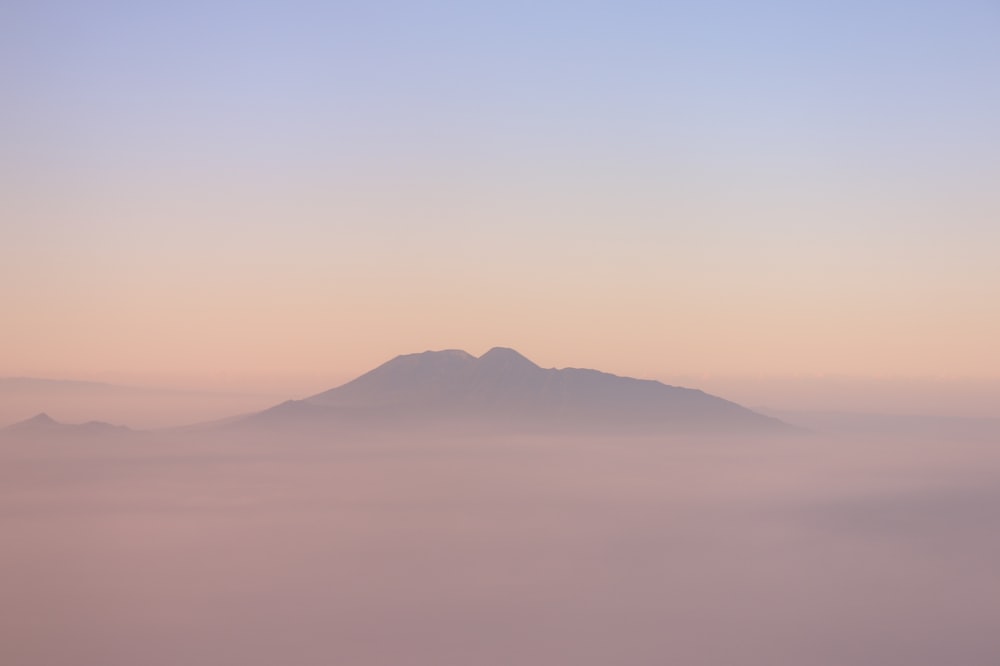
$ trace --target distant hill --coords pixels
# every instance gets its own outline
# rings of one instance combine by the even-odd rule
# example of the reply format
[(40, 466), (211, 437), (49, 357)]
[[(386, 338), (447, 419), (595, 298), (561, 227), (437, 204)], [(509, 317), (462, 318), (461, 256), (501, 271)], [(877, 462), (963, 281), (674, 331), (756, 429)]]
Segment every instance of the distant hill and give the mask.
[(110, 435), (122, 435), (135, 432), (126, 427), (99, 421), (92, 421), (84, 423), (74, 424), (58, 422), (45, 413), (41, 413), (33, 417), (0, 429), (0, 434), (22, 437), (42, 437), (48, 439), (55, 437), (66, 437), (95, 436), (106, 437)]
[(156, 428), (222, 418), (237, 413), (247, 413), (259, 410), (273, 404), (278, 399), (273, 395), (259, 395), (121, 385), (98, 382), (22, 377), (0, 377), (0, 425), (17, 422), (40, 412), (56, 415), (58, 419), (71, 423), (92, 420), (121, 423), (137, 428)]
[(512, 349), (497, 346), (478, 358), (460, 349), (402, 355), (341, 386), (299, 401), (289, 401), (239, 420), (235, 425), (261, 427), (328, 427), (357, 428), (435, 425), (523, 431), (659, 432), (711, 431), (773, 432), (791, 428), (779, 420), (759, 414), (727, 400), (697, 390), (666, 385), (656, 381), (623, 377), (585, 368), (544, 369)]

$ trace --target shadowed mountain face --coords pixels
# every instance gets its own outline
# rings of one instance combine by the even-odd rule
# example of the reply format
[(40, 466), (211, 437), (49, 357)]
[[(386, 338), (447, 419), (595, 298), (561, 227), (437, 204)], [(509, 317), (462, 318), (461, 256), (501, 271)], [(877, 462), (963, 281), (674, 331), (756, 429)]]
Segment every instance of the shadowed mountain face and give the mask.
[(588, 369), (544, 369), (512, 349), (495, 348), (478, 358), (459, 350), (434, 351), (400, 356), (346, 384), (300, 401), (290, 401), (247, 419), (255, 423), (312, 422), (365, 425), (393, 425), (425, 423), (474, 425), (505, 429), (526, 430), (682, 431), (689, 430), (770, 431), (783, 429), (785, 424), (701, 391), (670, 386), (655, 381), (627, 378)]

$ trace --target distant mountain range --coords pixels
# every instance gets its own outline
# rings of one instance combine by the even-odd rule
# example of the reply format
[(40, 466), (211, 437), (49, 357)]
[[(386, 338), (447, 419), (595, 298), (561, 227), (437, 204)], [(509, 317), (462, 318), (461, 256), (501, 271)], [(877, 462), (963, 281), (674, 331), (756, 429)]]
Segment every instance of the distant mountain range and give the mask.
[(93, 436), (119, 435), (134, 432), (126, 427), (99, 421), (92, 421), (84, 423), (73, 424), (60, 422), (53, 419), (46, 413), (41, 413), (33, 417), (13, 424), (0, 430), (0, 432), (13, 435), (50, 437), (55, 436), (68, 436), (73, 437), (82, 435)]
[(669, 432), (705, 431), (773, 432), (791, 428), (782, 422), (699, 390), (666, 385), (657, 381), (628, 378), (589, 369), (544, 369), (514, 350), (497, 346), (478, 358), (462, 350), (430, 351), (400, 356), (343, 385), (302, 400), (294, 400), (225, 424), (225, 427), (315, 427), (343, 428), (451, 426), (510, 431)]

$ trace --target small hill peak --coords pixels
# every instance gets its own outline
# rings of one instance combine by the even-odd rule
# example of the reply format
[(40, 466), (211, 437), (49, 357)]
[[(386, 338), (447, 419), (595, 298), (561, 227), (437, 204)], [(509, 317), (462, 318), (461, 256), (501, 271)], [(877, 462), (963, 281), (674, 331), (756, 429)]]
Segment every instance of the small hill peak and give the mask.
[(539, 366), (512, 348), (500, 347), (493, 347), (478, 359), (479, 365), (490, 367), (522, 367), (539, 368)]
[(474, 360), (474, 357), (466, 351), (455, 349), (450, 349), (446, 350), (430, 350), (418, 353), (402, 354), (395, 357), (389, 363), (400, 361), (419, 362), (434, 362), (463, 361)]
[(10, 430), (33, 430), (54, 428), (63, 425), (51, 418), (48, 414), (43, 412), (25, 420), (12, 424), (5, 429)]

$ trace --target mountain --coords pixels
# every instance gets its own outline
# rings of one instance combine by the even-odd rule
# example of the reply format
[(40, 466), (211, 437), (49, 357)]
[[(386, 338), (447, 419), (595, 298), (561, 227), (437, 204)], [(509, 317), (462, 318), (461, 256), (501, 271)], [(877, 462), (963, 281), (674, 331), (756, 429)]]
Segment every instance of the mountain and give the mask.
[(92, 421), (84, 423), (74, 424), (63, 423), (55, 420), (43, 412), (35, 416), (0, 429), (0, 434), (9, 435), (49, 438), (56, 437), (98, 436), (119, 435), (135, 432), (126, 427), (99, 421)]
[(787, 428), (783, 422), (698, 390), (666, 385), (657, 381), (628, 378), (594, 370), (542, 368), (513, 349), (496, 347), (478, 358), (462, 350), (430, 351), (399, 356), (343, 385), (302, 400), (289, 401), (239, 421), (243, 425), (356, 427), (437, 425), (525, 431), (651, 432), (698, 431), (775, 431)]

